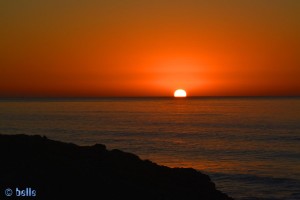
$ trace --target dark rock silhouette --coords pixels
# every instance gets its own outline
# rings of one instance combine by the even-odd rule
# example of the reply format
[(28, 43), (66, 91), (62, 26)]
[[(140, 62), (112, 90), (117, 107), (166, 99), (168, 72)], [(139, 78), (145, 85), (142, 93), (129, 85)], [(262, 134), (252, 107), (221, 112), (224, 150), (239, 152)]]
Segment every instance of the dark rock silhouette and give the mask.
[[(91, 146), (82, 146), (50, 140), (45, 137), (38, 136), (16, 135), (0, 135), (0, 154), (1, 158), (0, 175), (1, 199), (5, 197), (4, 192), (6, 188), (11, 188), (14, 193), (16, 188), (21, 189), (29, 188), (36, 190), (36, 199), (87, 199), (124, 200), (128, 199), (151, 200), (231, 200), (233, 199), (216, 189), (214, 184), (208, 176), (190, 168), (171, 168), (158, 165), (148, 160), (143, 161), (136, 155), (118, 150), (114, 150), (108, 151), (104, 145), (98, 144)], [(14, 195), (8, 199), (14, 199)]]

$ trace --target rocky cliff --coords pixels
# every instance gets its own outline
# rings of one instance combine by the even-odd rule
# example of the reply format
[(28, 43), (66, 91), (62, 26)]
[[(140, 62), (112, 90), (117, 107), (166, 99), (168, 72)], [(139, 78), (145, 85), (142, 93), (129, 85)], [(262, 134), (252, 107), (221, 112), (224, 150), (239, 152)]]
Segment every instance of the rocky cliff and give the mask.
[(104, 145), (98, 144), (91, 146), (82, 146), (50, 140), (44, 137), (38, 136), (16, 135), (0, 135), (0, 154), (1, 158), (0, 175), (1, 198), (11, 194), (10, 200), (17, 196), (33, 196), (37, 199), (79, 199), (132, 200), (136, 199), (143, 200), (231, 200), (233, 199), (216, 189), (214, 184), (208, 176), (190, 168), (171, 168), (158, 165), (148, 160), (142, 160), (136, 155), (118, 150), (107, 150)]

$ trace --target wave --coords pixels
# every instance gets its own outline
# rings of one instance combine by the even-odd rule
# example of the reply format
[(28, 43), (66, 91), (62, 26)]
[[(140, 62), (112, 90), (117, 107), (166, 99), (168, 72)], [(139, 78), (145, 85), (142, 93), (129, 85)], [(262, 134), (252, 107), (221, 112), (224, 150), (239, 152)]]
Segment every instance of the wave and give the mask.
[(249, 174), (235, 174), (223, 173), (203, 172), (209, 174), (212, 179), (216, 184), (218, 188), (229, 194), (237, 200), (300, 200), (300, 194), (299, 190), (300, 186), (300, 180), (291, 178), (274, 177), (268, 176), (264, 176)]
[(300, 184), (300, 180), (288, 178), (276, 177), (265, 176), (261, 176), (250, 174), (237, 174), (221, 173), (217, 172), (217, 173), (208, 172), (210, 175), (215, 177), (216, 178), (222, 178), (239, 180), (248, 181), (262, 182), (264, 183), (266, 182), (275, 184), (278, 183), (287, 183), (291, 182)]

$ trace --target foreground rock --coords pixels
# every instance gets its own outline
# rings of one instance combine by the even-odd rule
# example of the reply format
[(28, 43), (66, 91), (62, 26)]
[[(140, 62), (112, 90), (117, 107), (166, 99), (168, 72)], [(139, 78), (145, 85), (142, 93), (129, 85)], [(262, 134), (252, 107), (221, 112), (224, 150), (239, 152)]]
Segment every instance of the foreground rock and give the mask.
[(5, 195), (5, 189), (10, 188), (13, 193), (10, 199), (16, 198), (14, 196), (24, 194), (33, 196), (33, 190), (36, 192), (35, 199), (94, 199), (117, 200), (121, 199), (158, 200), (230, 200), (231, 198), (215, 189), (215, 186), (208, 176), (193, 169), (175, 168), (170, 168), (158, 165), (149, 161), (142, 161), (136, 155), (116, 150), (108, 151), (105, 146), (99, 144), (92, 146), (81, 146), (50, 140), (46, 138), (38, 136), (14, 135), (15, 136), (0, 135), (0, 154), (1, 158), (0, 173), (1, 200)]

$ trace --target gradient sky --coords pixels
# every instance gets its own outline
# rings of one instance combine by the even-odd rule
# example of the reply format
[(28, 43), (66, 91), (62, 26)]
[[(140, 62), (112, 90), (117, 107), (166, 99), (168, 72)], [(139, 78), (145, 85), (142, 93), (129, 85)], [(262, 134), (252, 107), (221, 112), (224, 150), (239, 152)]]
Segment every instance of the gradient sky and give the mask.
[(171, 96), (176, 88), (184, 88), (190, 96), (286, 95), (300, 95), (300, 0), (211, 0), (207, 1), (185, 0), (91, 0), (53, 0), (49, 1), (33, 0), (28, 1), (18, 0), (5, 0), (0, 2), (0, 97), (15, 97), (110, 96)]

